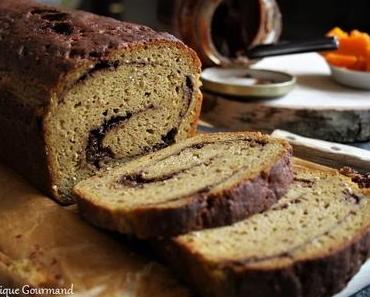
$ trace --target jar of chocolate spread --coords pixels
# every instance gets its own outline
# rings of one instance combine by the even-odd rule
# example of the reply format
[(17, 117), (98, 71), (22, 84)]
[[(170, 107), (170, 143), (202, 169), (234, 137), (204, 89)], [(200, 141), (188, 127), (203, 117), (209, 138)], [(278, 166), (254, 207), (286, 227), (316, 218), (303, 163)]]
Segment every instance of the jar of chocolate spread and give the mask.
[(213, 65), (223, 65), (239, 63), (243, 64), (249, 62), (245, 54), (245, 49), (252, 45), (268, 43), (272, 43), (278, 40), (281, 32), (282, 24), (280, 11), (275, 0), (158, 0), (157, 9), (158, 18), (162, 26), (161, 29), (166, 29), (177, 36), (194, 49), (195, 49), (202, 60), (204, 65), (208, 66)]

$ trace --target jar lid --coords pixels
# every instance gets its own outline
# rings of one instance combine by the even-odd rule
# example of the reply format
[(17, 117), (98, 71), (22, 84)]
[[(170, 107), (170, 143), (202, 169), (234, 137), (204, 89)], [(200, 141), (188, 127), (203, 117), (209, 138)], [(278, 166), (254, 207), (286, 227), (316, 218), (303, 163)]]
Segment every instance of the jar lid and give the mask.
[(293, 89), (296, 82), (296, 78), (288, 73), (261, 69), (245, 68), (226, 68), (212, 67), (206, 69), (202, 72), (201, 77), (203, 84), (203, 88), (208, 91), (225, 95), (241, 97), (246, 98), (250, 97), (263, 99), (283, 96)]

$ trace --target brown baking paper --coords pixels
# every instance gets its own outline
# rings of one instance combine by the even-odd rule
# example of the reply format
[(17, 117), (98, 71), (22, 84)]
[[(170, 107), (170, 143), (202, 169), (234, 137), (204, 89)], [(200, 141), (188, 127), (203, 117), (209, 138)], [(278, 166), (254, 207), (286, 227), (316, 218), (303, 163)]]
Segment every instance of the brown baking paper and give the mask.
[(79, 218), (75, 213), (65, 209), (40, 194), (20, 178), (0, 165), (0, 284), (3, 291), (12, 287), (21, 290), (24, 286), (40, 288), (61, 287), (73, 289), (73, 296), (146, 297), (182, 297), (189, 296), (187, 290), (179, 285), (169, 274), (165, 268), (144, 258), (102, 232), (90, 226)]

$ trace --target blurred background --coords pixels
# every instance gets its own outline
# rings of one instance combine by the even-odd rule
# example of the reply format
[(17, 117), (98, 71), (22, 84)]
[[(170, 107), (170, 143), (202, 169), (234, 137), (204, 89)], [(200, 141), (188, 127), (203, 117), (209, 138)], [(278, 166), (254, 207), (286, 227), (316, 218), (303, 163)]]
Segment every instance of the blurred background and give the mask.
[[(318, 37), (323, 35), (332, 28), (336, 26), (340, 26), (345, 30), (349, 30), (356, 28), (362, 31), (370, 32), (370, 0), (277, 0), (283, 17), (283, 25), (282, 40), (295, 40)], [(163, 24), (159, 25), (158, 18), (158, 13), (163, 16), (170, 13), (171, 8), (176, 0), (39, 0), (42, 2), (56, 4), (61, 4), (95, 12), (102, 15), (106, 15), (125, 20), (142, 23), (157, 28), (163, 28)]]
[[(264, 69), (287, 72), (295, 78), (290, 81), (293, 87), (283, 94), (270, 93), (260, 102), (251, 95), (246, 100), (242, 95), (225, 93), (229, 88), (221, 90), (209, 89), (203, 84), (204, 101), (202, 119), (217, 127), (223, 127), (234, 130), (261, 130), (269, 133), (278, 128), (309, 137), (332, 141), (350, 143), (370, 149), (370, 129), (370, 109), (368, 101), (369, 93), (354, 89), (360, 80), (362, 89), (369, 89), (366, 72), (370, 70), (370, 44), (368, 50), (366, 35), (355, 30), (370, 33), (370, 0), (38, 0), (38, 1), (81, 9), (123, 20), (147, 25), (155, 29), (169, 32), (175, 35), (196, 51), (202, 62), (204, 68), (217, 65), (237, 65), (250, 66), (250, 49), (256, 45), (283, 42), (279, 46), (286, 46), (284, 42), (304, 40), (305, 44), (322, 38), (336, 26), (346, 31), (354, 30), (355, 36), (353, 44), (340, 41), (340, 45), (347, 46), (348, 53), (327, 52), (326, 59), (314, 52), (303, 56), (288, 55), (271, 59), (264, 59), (251, 67)], [(335, 75), (331, 63), (343, 63), (349, 59), (355, 76), (346, 77)], [(261, 80), (248, 74), (242, 75), (238, 74), (235, 79), (251, 79), (255, 85), (265, 81), (272, 83), (276, 80), (269, 77)], [(280, 90), (278, 82), (273, 90)]]

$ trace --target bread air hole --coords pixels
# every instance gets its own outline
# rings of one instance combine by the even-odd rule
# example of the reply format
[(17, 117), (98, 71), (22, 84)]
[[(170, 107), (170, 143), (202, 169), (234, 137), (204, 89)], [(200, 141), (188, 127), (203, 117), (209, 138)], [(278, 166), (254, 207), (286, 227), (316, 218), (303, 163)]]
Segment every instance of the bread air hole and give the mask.
[(51, 29), (55, 32), (62, 35), (71, 35), (73, 33), (74, 29), (73, 25), (71, 23), (65, 22), (63, 23), (57, 23), (52, 25)]

